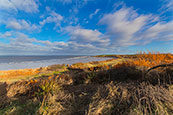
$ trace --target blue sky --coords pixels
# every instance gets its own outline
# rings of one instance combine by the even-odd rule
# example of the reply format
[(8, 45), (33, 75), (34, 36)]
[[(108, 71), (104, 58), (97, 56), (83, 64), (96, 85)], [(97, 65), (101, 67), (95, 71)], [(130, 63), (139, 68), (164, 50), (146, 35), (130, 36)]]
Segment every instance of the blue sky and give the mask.
[(173, 53), (173, 1), (169, 0), (0, 0), (0, 55), (85, 55), (108, 54), (130, 54), (148, 50), (159, 51), (163, 53)]

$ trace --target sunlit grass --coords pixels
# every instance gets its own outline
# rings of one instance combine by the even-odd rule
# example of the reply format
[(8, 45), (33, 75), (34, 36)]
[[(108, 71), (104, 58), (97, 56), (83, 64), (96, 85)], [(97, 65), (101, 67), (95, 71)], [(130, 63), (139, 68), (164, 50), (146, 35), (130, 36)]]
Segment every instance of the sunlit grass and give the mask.
[(144, 52), (139, 53), (141, 54), (135, 55), (138, 57), (134, 60), (131, 60), (130, 62), (137, 66), (143, 66), (150, 67), (155, 66), (161, 64), (173, 63), (173, 55), (169, 54), (160, 54), (158, 51), (157, 53), (148, 51), (148, 53)]
[(54, 65), (46, 67), (31, 69), (26, 69), (12, 70), (4, 71), (0, 71), (0, 82), (12, 82), (20, 80), (25, 80), (35, 78), (47, 76), (49, 76), (60, 73), (66, 71), (66, 66), (64, 65)]
[[(173, 84), (172, 74), (173, 68), (171, 67), (165, 67), (157, 68), (153, 71), (151, 71), (147, 74), (144, 74), (148, 69), (154, 66), (162, 64), (168, 64), (173, 63), (173, 58), (171, 54), (163, 54), (151, 52), (146, 53), (142, 51), (140, 54), (124, 56), (121, 56), (117, 59), (112, 59), (104, 61), (97, 61), (86, 63), (78, 63), (70, 65), (57, 65), (59, 66), (54, 65), (50, 67), (46, 68), (41, 68), (38, 73), (35, 74), (31, 72), (24, 72), (21, 76), (17, 76), (21, 71), (14, 74), (15, 77), (6, 77), (6, 80), (11, 79), (16, 80), (17, 82), (11, 83), (9, 86), (4, 84), (0, 85), (3, 90), (4, 87), (4, 93), (6, 90), (8, 94), (0, 95), (0, 97), (7, 101), (5, 106), (2, 99), (0, 101), (0, 107), (4, 108), (0, 110), (0, 114), (8, 113), (19, 114), (26, 108), (28, 114), (84, 114), (86, 113), (90, 115), (107, 114), (126, 114), (130, 115), (161, 114), (170, 115), (168, 114), (173, 114), (173, 102), (172, 104), (173, 96)], [(17, 104), (10, 100), (9, 97), (17, 96)], [(23, 99), (27, 100), (25, 104), (18, 103)], [(10, 74), (5, 73), (1, 73), (1, 75), (11, 75), (12, 71)], [(26, 79), (23, 81), (18, 81), (17, 80), (21, 79)], [(9, 101), (11, 104), (7, 105)], [(26, 78), (27, 73), (29, 75)]]

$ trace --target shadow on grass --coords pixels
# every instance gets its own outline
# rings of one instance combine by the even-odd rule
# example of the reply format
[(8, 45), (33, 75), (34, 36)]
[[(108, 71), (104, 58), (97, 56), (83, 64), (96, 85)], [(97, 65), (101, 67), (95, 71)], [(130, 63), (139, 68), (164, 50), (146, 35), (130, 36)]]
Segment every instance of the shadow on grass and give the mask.
[(8, 101), (9, 100), (7, 94), (7, 83), (0, 83), (0, 108), (1, 108), (6, 105), (6, 101)]
[[(142, 70), (134, 66), (126, 65), (118, 67), (114, 67), (107, 69), (100, 68), (96, 68), (92, 71), (89, 69), (70, 69), (64, 73), (60, 73), (58, 78), (55, 74), (52, 79), (46, 81), (49, 84), (54, 83), (57, 85), (50, 85), (55, 89), (48, 92), (44, 102), (41, 98), (41, 103), (38, 103), (38, 99), (34, 100), (37, 96), (33, 96), (34, 92), (39, 90), (42, 80), (45, 81), (45, 79), (40, 79), (40, 83), (33, 85), (28, 86), (26, 82), (17, 82), (10, 85), (12, 86), (8, 86), (8, 92), (15, 93), (10, 96), (16, 99), (13, 104), (7, 106), (3, 105), (4, 112), (9, 108), (18, 108), (16, 112), (17, 113), (22, 115), (23, 113), (32, 114), (36, 114), (39, 110), (40, 104), (44, 105), (49, 109), (44, 110), (45, 114), (72, 114), (70, 115), (99, 114), (127, 114), (133, 110), (140, 110), (136, 112), (148, 113), (152, 113), (158, 110), (154, 110), (161, 105), (156, 105), (152, 104), (158, 102), (162, 104), (162, 101), (170, 104), (172, 98), (169, 95), (169, 91), (163, 87), (167, 85), (172, 84), (173, 68), (161, 68), (157, 71), (153, 70), (144, 77), (145, 70)], [(1, 97), (3, 92), (4, 98), (10, 98), (7, 95), (7, 84), (0, 84), (0, 87), (4, 87), (4, 90), (1, 90)], [(42, 89), (40, 93), (45, 92)], [(166, 99), (165, 97), (160, 95), (165, 94)], [(44, 94), (40, 97), (44, 98)], [(153, 103), (152, 99), (155, 99)], [(151, 105), (153, 107), (147, 107)], [(158, 99), (163, 99), (161, 101)]]
[(99, 83), (107, 83), (113, 81), (122, 82), (126, 82), (131, 80), (133, 81), (137, 81), (139, 82), (143, 80), (144, 78), (143, 79), (143, 74), (144, 72), (142, 70), (138, 69), (134, 66), (124, 66), (117, 68), (113, 68), (106, 70), (99, 68), (97, 70), (91, 71), (87, 71), (80, 69), (74, 69), (72, 72), (72, 70), (68, 73), (73, 73), (72, 76), (73, 82), (74, 80), (74, 85), (85, 83), (86, 83), (86, 81), (90, 82)]
[[(173, 77), (173, 69), (171, 68), (161, 68), (158, 70), (154, 70), (147, 74), (147, 76), (144, 76), (147, 70), (142, 70), (134, 66), (120, 66), (122, 67), (107, 69), (109, 70), (104, 70), (100, 69), (92, 71), (88, 71), (80, 69), (75, 69), (68, 72), (73, 82), (69, 85), (63, 85), (63, 89), (67, 91), (72, 95), (74, 95), (76, 101), (73, 103), (75, 110), (74, 108), (72, 113), (81, 115), (90, 113), (91, 115), (91, 104), (94, 109), (94, 105), (99, 106), (97, 101), (93, 106), (92, 104), (94, 103), (93, 97), (99, 93), (98, 101), (103, 100), (104, 100), (106, 105), (105, 106), (110, 104), (111, 108), (107, 108), (110, 110), (102, 110), (106, 112), (104, 113), (111, 114), (127, 114), (134, 109), (134, 111), (138, 109), (140, 109), (136, 112), (142, 112), (138, 114), (147, 113), (153, 113), (157, 111), (157, 109), (155, 109), (161, 105), (153, 105), (153, 101), (151, 100), (155, 99), (155, 103), (161, 103), (159, 99), (163, 98), (159, 95), (164, 92), (168, 97), (166, 98), (170, 98), (169, 95), (168, 91), (164, 88), (172, 84), (173, 80), (172, 75)], [(112, 92), (110, 88), (109, 88), (108, 88), (110, 83), (114, 83), (111, 87), (111, 88), (116, 87), (118, 88), (112, 89), (116, 91), (113, 97), (110, 97), (110, 96)], [(165, 103), (171, 103), (170, 99), (168, 102), (165, 98), (161, 101), (165, 101)], [(107, 100), (105, 99), (109, 97), (111, 101)], [(145, 108), (140, 108), (139, 106), (143, 106)], [(165, 106), (166, 105), (162, 105), (160, 106)], [(125, 99), (122, 98), (125, 97)], [(63, 75), (62, 78), (63, 80)], [(148, 107), (151, 106), (153, 107)]]
[(39, 106), (39, 103), (36, 101), (32, 100), (34, 92), (36, 88), (37, 87), (27, 85), (27, 82), (23, 81), (24, 82), (16, 82), (9, 84), (5, 83), (1, 83), (0, 86), (0, 114), (3, 115), (7, 115), (5, 114), (12, 115), (28, 115), (36, 113), (37, 110)]
[(164, 67), (158, 68), (154, 70), (151, 70), (149, 73), (145, 74), (147, 71), (147, 69), (129, 65), (123, 65), (119, 67), (113, 67), (109, 69), (106, 69), (98, 68), (92, 71), (87, 71), (83, 69), (70, 69), (69, 73), (73, 80), (73, 85), (76, 85), (86, 83), (96, 83), (103, 84), (111, 82), (126, 82), (124, 83), (131, 82), (137, 82), (135, 83), (147, 82), (154, 85), (172, 84), (173, 78), (173, 67)]

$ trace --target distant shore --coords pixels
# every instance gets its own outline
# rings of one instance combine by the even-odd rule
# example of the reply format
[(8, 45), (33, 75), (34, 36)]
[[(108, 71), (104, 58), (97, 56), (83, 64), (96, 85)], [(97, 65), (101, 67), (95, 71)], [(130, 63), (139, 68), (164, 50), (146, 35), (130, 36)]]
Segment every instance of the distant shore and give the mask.
[[(31, 68), (35, 68), (44, 67), (56, 64), (69, 64), (69, 65), (80, 62), (84, 63), (92, 61), (100, 61), (104, 60), (111, 59), (111, 57), (107, 57), (101, 58), (101, 57), (85, 56), (78, 56), (74, 57), (68, 57), (62, 58), (61, 56), (59, 60), (58, 57), (54, 59), (38, 60), (30, 59), (29, 61), (25, 60), (25, 61), (10, 62), (2, 63), (1, 61), (0, 66), (0, 71), (11, 70), (24, 69)], [(26, 58), (28, 57), (24, 57), (22, 58)], [(19, 58), (20, 60), (20, 57)]]
[[(13, 81), (29, 79), (32, 78), (37, 77), (43, 74), (50, 73), (52, 74), (53, 73), (57, 71), (59, 72), (60, 71), (66, 71), (67, 69), (67, 64), (68, 66), (72, 65), (76, 65), (79, 64), (84, 63), (84, 65), (88, 65), (90, 63), (95, 62), (99, 63), (103, 63), (105, 61), (113, 59), (109, 57), (105, 58), (107, 57), (102, 58), (104, 57), (96, 57), (88, 56), (84, 58), (76, 58), (76, 59), (72, 61), (74, 62), (67, 63), (72, 60), (70, 60), (65, 63), (62, 63), (58, 64), (54, 62), (55, 63), (50, 63), (46, 66), (47, 65), (43, 66), (39, 67), (41, 66), (32, 67), (34, 66), (32, 65), (31, 64), (32, 68), (14, 69), (0, 70), (0, 82), (4, 82), (5, 81), (9, 82)], [(23, 64), (27, 64), (25, 63), (23, 62)], [(81, 65), (80, 65), (81, 67), (83, 66)], [(16, 66), (15, 64), (14, 66)]]

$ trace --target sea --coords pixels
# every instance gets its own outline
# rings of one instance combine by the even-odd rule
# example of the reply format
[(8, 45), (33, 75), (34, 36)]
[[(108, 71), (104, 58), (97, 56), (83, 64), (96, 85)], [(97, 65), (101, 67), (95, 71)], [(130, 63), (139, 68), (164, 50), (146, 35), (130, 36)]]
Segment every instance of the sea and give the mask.
[(19, 69), (34, 68), (45, 67), (50, 65), (59, 64), (69, 64), (69, 65), (80, 62), (85, 63), (85, 62), (96, 61), (100, 61), (110, 59), (112, 58), (104, 58), (89, 56), (79, 56), (65, 55), (61, 55), (59, 56), (0, 56), (0, 70), (12, 70)]

